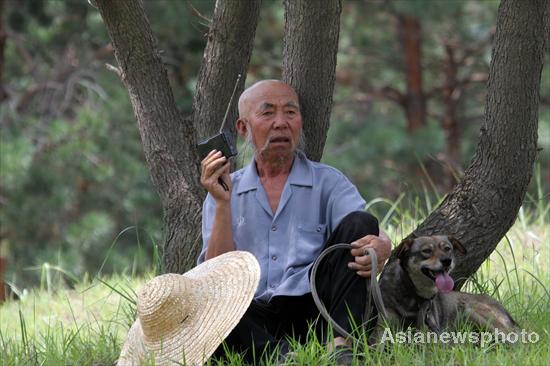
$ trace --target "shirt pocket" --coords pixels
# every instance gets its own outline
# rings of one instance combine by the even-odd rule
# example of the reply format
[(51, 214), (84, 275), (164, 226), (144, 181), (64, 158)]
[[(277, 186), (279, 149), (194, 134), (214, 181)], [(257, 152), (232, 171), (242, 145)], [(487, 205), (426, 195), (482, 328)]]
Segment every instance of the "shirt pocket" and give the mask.
[(303, 223), (298, 225), (297, 235), (297, 239), (294, 246), (291, 248), (290, 253), (289, 264), (295, 271), (312, 263), (317, 258), (325, 244), (326, 224)]

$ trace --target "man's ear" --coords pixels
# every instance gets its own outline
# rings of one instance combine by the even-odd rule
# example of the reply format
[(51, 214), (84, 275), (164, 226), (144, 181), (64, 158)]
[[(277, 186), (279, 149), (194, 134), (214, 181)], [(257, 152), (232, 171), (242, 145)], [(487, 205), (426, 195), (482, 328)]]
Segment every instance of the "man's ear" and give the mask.
[(407, 254), (409, 251), (415, 239), (411, 238), (405, 238), (407, 239), (403, 240), (395, 250), (395, 256), (400, 259), (404, 259)]
[(236, 123), (236, 130), (239, 135), (245, 139), (248, 131), (248, 126), (245, 118), (239, 118)]
[(460, 241), (453, 236), (449, 234), (448, 239), (453, 246), (453, 248), (459, 252), (460, 254), (465, 255), (467, 252), (466, 248), (464, 247)]

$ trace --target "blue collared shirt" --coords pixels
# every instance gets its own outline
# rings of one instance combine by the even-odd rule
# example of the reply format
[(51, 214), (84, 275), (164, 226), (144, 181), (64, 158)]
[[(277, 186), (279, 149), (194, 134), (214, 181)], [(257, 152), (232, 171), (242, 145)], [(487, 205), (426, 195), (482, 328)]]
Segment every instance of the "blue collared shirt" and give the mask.
[[(351, 212), (364, 209), (365, 202), (353, 184), (339, 171), (329, 166), (311, 161), (301, 155), (297, 154), (281, 196), (277, 211), (273, 214), (265, 191), (258, 175), (254, 160), (248, 166), (231, 174), (232, 184), (231, 206), (233, 239), (236, 249), (252, 252), (258, 260), (261, 268), (260, 282), (254, 298), (267, 302), (274, 296), (282, 295), (291, 296), (299, 296), (310, 292), (308, 273), (313, 261), (317, 258), (330, 234), (344, 217)], [(210, 237), (215, 213), (215, 202), (209, 193), (204, 201), (202, 227), (203, 247), (197, 262), (203, 262)]]

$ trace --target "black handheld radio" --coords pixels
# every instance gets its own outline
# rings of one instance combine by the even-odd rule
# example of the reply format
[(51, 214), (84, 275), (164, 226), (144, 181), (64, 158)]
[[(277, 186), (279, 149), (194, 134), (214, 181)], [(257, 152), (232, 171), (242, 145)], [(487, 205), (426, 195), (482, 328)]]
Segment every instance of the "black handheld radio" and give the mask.
[[(238, 154), (232, 135), (229, 131), (224, 129), (230, 108), (236, 92), (237, 87), (241, 77), (241, 73), (238, 76), (230, 99), (218, 134), (203, 140), (199, 142), (196, 146), (201, 160), (205, 158), (211, 150), (215, 150), (220, 151), (227, 159)], [(228, 191), (228, 187), (221, 177), (217, 180), (227, 192)]]

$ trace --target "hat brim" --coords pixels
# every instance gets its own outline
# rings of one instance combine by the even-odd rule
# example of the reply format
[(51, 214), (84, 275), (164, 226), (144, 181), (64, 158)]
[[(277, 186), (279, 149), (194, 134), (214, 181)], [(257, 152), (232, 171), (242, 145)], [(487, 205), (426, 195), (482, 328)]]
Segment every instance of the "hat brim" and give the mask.
[(162, 339), (148, 339), (144, 336), (139, 319), (134, 323), (129, 332), (117, 365), (138, 365), (149, 358), (154, 359), (156, 365), (202, 365), (236, 326), (248, 308), (258, 285), (260, 274), (260, 268), (258, 262), (251, 253), (240, 251), (233, 251), (221, 255), (204, 262), (188, 272), (182, 275), (191, 279), (196, 286), (193, 297), (198, 300), (194, 309), (182, 323), (174, 328), (169, 334), (165, 334)]

